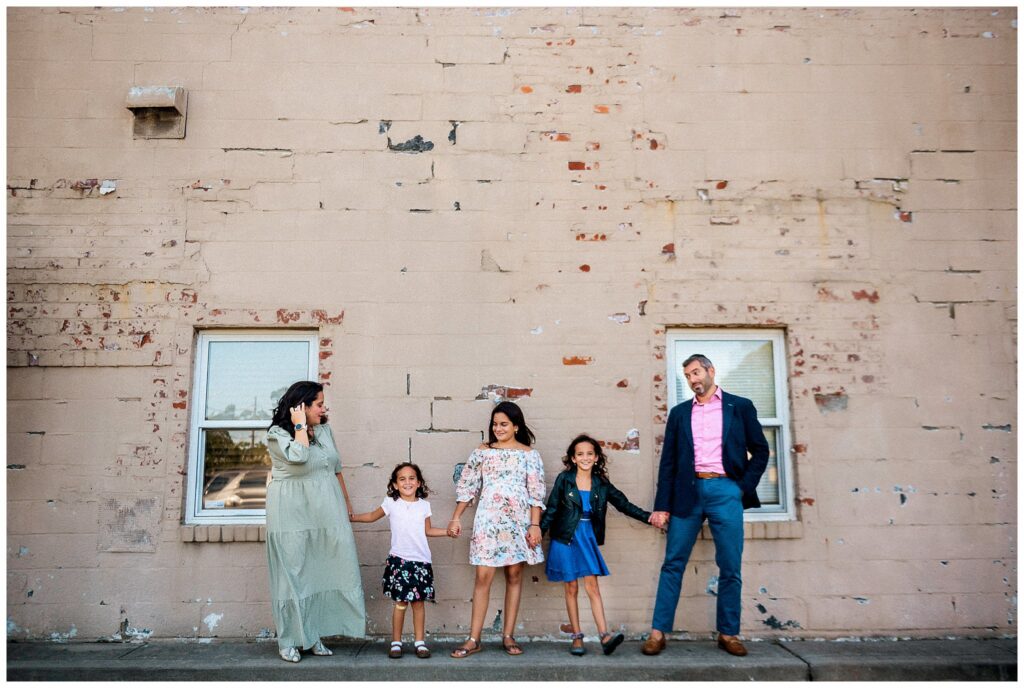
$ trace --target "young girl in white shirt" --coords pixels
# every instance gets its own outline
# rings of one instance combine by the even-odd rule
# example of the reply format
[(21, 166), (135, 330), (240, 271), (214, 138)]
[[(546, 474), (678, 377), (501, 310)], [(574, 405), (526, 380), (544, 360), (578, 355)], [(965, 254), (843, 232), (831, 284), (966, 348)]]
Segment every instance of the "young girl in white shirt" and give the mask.
[(425, 643), (425, 600), (435, 600), (434, 585), (430, 551), (427, 540), (428, 536), (438, 537), (447, 535), (446, 529), (431, 527), (431, 508), (426, 499), (428, 491), (420, 469), (416, 464), (405, 462), (395, 467), (388, 482), (387, 495), (380, 507), (371, 512), (351, 515), (351, 522), (372, 523), (387, 515), (391, 531), (391, 546), (382, 577), (383, 594), (395, 601), (392, 619), (392, 640), (388, 655), (392, 658), (401, 658), (403, 653), (401, 640), (407, 606), (411, 603), (413, 614), (415, 654), (420, 658), (428, 658), (431, 652)]

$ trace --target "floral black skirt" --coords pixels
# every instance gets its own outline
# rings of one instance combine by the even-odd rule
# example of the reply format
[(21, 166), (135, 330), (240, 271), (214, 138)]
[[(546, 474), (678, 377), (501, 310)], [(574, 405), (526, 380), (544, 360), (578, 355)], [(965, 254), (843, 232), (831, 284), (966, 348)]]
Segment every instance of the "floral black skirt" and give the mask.
[(433, 573), (431, 564), (417, 561), (406, 560), (394, 555), (389, 555), (386, 562), (382, 579), (383, 594), (396, 601), (421, 601), (428, 600), (433, 601), (435, 596)]

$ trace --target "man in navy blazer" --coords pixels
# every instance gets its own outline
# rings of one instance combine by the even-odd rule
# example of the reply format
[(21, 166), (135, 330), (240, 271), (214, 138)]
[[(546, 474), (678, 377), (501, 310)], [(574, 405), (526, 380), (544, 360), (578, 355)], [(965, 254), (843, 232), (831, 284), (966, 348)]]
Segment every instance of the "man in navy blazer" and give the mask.
[(716, 617), (719, 647), (733, 655), (742, 656), (748, 653), (739, 639), (742, 582), (741, 565), (743, 545), (743, 509), (761, 506), (755, 490), (766, 467), (769, 455), (769, 447), (752, 401), (725, 392), (714, 383), (715, 371), (710, 359), (695, 353), (683, 362), (683, 372), (695, 398), (674, 407), (669, 414), (659, 472), (652, 524), (661, 528), (668, 527), (665, 558), (661, 570), (650, 636), (642, 647), (643, 654), (656, 655), (666, 647), (665, 634), (672, 629), (686, 565), (704, 520), (708, 521), (715, 547), (715, 558), (719, 571)]

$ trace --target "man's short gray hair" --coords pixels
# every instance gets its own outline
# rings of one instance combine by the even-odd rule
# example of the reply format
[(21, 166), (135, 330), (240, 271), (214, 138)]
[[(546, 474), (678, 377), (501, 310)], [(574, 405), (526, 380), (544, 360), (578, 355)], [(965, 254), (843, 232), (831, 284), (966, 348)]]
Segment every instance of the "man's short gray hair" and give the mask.
[(700, 363), (700, 364), (706, 371), (714, 366), (713, 365), (709, 358), (708, 358), (702, 354), (694, 354), (690, 356), (683, 362), (682, 367), (684, 369), (695, 361)]

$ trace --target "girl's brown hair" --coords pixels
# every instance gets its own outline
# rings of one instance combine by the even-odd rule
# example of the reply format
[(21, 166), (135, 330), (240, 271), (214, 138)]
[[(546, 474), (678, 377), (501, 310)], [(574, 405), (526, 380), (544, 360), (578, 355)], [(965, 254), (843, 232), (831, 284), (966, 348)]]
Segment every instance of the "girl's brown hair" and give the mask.
[(416, 498), (425, 499), (429, 493), (427, 486), (423, 478), (421, 470), (416, 464), (409, 462), (404, 462), (399, 464), (394, 468), (388, 481), (386, 494), (394, 500), (400, 499), (400, 494), (395, 485), (397, 481), (398, 474), (403, 468), (410, 467), (414, 469), (419, 485), (416, 492)]
[(578, 445), (585, 442), (591, 444), (594, 449), (597, 459), (592, 468), (592, 473), (605, 482), (609, 482), (607, 471), (607, 458), (597, 440), (585, 434), (581, 434), (572, 440), (562, 461), (565, 466), (565, 472), (575, 471), (577, 467), (572, 460)]

